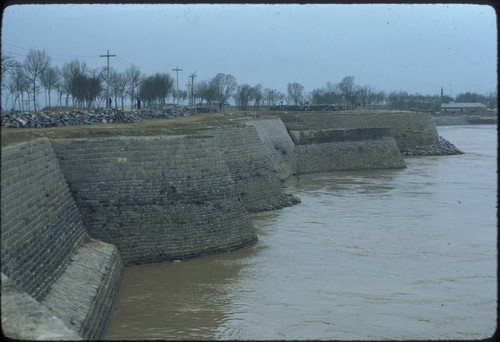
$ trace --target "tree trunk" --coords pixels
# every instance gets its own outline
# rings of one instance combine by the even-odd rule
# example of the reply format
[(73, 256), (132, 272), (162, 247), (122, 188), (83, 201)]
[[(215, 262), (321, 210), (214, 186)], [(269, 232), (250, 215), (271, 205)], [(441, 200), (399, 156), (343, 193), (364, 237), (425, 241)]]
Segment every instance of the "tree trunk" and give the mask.
[(33, 86), (33, 96), (34, 110), (35, 114), (37, 112), (36, 103), (36, 81), (34, 81)]

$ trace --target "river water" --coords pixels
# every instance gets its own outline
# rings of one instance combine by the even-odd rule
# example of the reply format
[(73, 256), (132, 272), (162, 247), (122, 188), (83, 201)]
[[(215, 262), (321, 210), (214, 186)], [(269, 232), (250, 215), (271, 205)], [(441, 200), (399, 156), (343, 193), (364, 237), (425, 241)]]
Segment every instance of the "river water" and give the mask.
[(466, 153), (462, 155), (405, 158), (407, 169), (397, 170), (336, 172), (294, 177), (287, 181), (285, 191), (301, 197), (302, 203), (285, 209), (252, 215), (260, 239), (256, 245), (232, 252), (184, 262), (151, 264), (126, 268), (117, 304), (106, 339), (212, 340), (219, 339), (253, 340), (264, 339), (324, 339), (331, 340), (354, 339), (473, 339), (490, 337), (496, 330), (497, 306), (497, 125), (480, 126), (439, 126), (438, 133)]

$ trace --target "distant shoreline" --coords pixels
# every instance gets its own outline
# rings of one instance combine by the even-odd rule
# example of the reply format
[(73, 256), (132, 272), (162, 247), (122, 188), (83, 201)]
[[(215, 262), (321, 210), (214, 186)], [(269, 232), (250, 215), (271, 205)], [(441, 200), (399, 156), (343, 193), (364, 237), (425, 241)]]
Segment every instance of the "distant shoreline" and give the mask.
[(434, 121), (436, 126), (457, 125), (485, 125), (498, 124), (498, 116), (480, 116), (474, 115), (476, 116), (433, 116)]

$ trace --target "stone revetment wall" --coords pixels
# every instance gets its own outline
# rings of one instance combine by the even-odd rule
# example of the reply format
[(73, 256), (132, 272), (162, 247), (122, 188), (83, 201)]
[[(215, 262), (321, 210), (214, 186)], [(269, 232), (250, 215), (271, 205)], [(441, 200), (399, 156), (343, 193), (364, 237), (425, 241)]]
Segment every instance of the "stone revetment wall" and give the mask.
[(389, 127), (377, 127), (373, 128), (334, 130), (329, 129), (319, 130), (312, 130), (290, 131), (291, 136), (296, 145), (295, 150), (297, 157), (297, 173), (302, 174), (346, 170), (377, 169), (385, 169), (402, 168), (406, 166), (395, 140)]
[(277, 170), (280, 180), (284, 181), (294, 174), (296, 169), (296, 156), (294, 152), (295, 146), (282, 120), (277, 116), (272, 117), (250, 118), (238, 119), (237, 121), (255, 128), (260, 139), (264, 147), (265, 152), (268, 154), (275, 169)]
[(249, 213), (280, 208), (301, 202), (296, 198), (283, 192), (283, 182), (294, 174), (356, 169), (405, 167), (400, 151), (407, 146), (428, 145), (438, 140), (434, 122), (423, 113), (404, 113), (347, 114), (281, 114), (285, 123), (278, 116), (237, 119), (239, 125), (199, 128), (197, 134), (181, 135), (101, 137), (70, 139), (36, 138), (30, 141), (2, 146), (1, 164), (1, 208), (2, 328), (12, 339), (104, 339), (115, 304), (124, 267), (129, 265), (186, 259), (247, 246), (256, 242), (258, 238)]
[(229, 173), (235, 182), (238, 193), (241, 197), (248, 212), (256, 212), (283, 208), (299, 202), (299, 200), (292, 195), (284, 193), (282, 187), (278, 172), (272, 162), (272, 158), (259, 137), (255, 127), (243, 125), (239, 126), (212, 127), (200, 129), (201, 132), (214, 136), (221, 152), (228, 167)]
[(223, 156), (213, 136), (199, 135), (181, 136), (125, 137), (61, 140), (53, 140), (54, 149), (75, 201), (81, 212), (84, 224), (91, 237), (116, 245), (125, 265), (148, 263), (195, 257), (206, 254), (229, 250), (254, 243), (257, 238), (255, 230)]
[(391, 111), (389, 112), (349, 113), (319, 113), (295, 114), (291, 116), (284, 114), (281, 115), (285, 123), (296, 123), (304, 126), (304, 129), (350, 129), (380, 127), (390, 127), (393, 135), (400, 150), (417, 146), (424, 146), (436, 144), (440, 141), (433, 118), (429, 113), (419, 112), (403, 112)]
[[(123, 265), (115, 247), (90, 238), (85, 229), (79, 212), (71, 195), (49, 140), (43, 138), (2, 148), (1, 163), (1, 253), (2, 275), (12, 285), (5, 287), (2, 279), (2, 329), (12, 333), (11, 337), (21, 339), (31, 339), (32, 329), (42, 332), (47, 325), (47, 317), (42, 312), (49, 312), (72, 332), (68, 336), (77, 335), (84, 339), (99, 339), (104, 337), (116, 300), (123, 270)], [(34, 312), (25, 313), (24, 300), (23, 293)], [(4, 317), (21, 317), (23, 323), (13, 320), (4, 321)], [(47, 338), (54, 337), (48, 332)], [(10, 301), (3, 300), (10, 297)]]

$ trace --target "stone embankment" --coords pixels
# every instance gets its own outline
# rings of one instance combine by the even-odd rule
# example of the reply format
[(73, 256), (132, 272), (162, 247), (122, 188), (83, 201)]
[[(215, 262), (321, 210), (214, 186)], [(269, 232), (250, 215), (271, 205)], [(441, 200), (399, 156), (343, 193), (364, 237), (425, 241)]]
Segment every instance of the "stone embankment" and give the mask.
[(301, 200), (290, 194), (285, 194), (282, 189), (282, 185), (278, 173), (272, 162), (273, 156), (269, 154), (263, 143), (259, 138), (256, 128), (251, 125), (243, 125), (240, 126), (212, 127), (200, 129), (202, 133), (214, 136), (221, 152), (228, 167), (230, 175), (235, 181), (237, 190), (242, 199), (247, 211), (252, 213), (262, 211), (279, 209), (299, 203)]
[(400, 150), (407, 147), (432, 145), (438, 143), (438, 136), (435, 123), (429, 113), (402, 111), (351, 111), (353, 112), (329, 113), (280, 113), (280, 116), (287, 127), (295, 130), (308, 129), (350, 129), (380, 127), (389, 127), (393, 135)]
[(278, 174), (279, 179), (283, 182), (293, 175), (296, 171), (297, 158), (295, 152), (295, 145), (290, 136), (283, 122), (276, 116), (270, 117), (248, 118), (237, 119), (233, 121), (254, 127), (256, 130), (259, 138), (263, 145), (265, 150)]
[(300, 174), (347, 170), (378, 169), (387, 169), (402, 168), (406, 166), (395, 140), (388, 127), (378, 127), (374, 128), (366, 128), (335, 130), (331, 129), (290, 131), (294, 143), (297, 156), (297, 173)]
[(59, 139), (52, 142), (58, 160), (74, 199), (82, 214), (83, 222), (90, 236), (115, 245), (126, 265), (158, 262), (197, 257), (201, 255), (230, 250), (252, 244), (257, 240), (256, 232), (223, 156), (214, 137), (206, 135), (177, 136), (117, 137), (86, 139)]
[[(13, 300), (10, 307), (2, 300), (2, 331), (17, 331), (12, 337), (24, 338), (23, 328), (39, 331), (50, 330), (46, 320), (36, 318), (50, 312), (50, 317), (56, 317), (71, 331), (83, 339), (102, 339), (105, 335), (116, 300), (123, 271), (123, 264), (115, 246), (91, 239), (84, 227), (81, 215), (72, 197), (49, 140), (42, 138), (2, 147), (1, 164), (1, 220), (2, 224), (1, 237), (1, 256), (2, 274), (12, 280)], [(4, 312), (8, 312), (17, 317), (23, 314), (34, 318), (24, 318), (29, 327), (19, 326), (13, 320), (4, 320)], [(26, 312), (18, 298), (22, 293), (29, 297), (30, 307), (34, 312)], [(2, 280), (2, 298), (4, 294), (4, 284)]]

